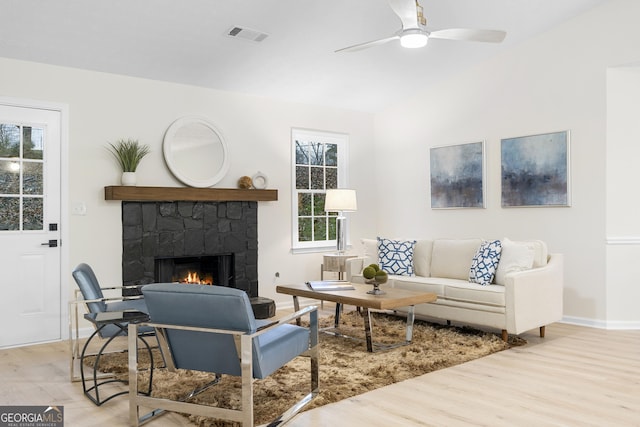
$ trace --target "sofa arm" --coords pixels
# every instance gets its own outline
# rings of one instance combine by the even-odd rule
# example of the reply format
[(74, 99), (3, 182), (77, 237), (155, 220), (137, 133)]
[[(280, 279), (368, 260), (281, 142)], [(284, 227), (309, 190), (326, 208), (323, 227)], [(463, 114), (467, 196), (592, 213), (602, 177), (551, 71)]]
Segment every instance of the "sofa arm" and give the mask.
[(548, 262), (546, 266), (529, 270), (507, 274), (505, 288), (505, 295), (507, 331), (513, 334), (517, 334), (561, 320), (563, 315), (563, 287), (564, 279), (563, 254), (549, 254)]
[(349, 258), (345, 260), (345, 264), (346, 280), (350, 282), (353, 275), (361, 274), (361, 273), (364, 268), (365, 257), (355, 257), (353, 258)]

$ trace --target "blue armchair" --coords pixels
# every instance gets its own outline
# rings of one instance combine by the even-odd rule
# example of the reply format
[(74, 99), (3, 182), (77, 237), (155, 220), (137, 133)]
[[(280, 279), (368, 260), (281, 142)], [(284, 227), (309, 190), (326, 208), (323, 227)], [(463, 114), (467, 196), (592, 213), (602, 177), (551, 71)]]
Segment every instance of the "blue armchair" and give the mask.
[[(243, 291), (227, 287), (171, 284), (152, 284), (142, 287), (150, 318), (149, 324), (129, 324), (129, 373), (130, 423), (135, 426), (166, 410), (174, 411), (239, 422), (244, 426), (253, 426), (253, 379), (265, 378), (291, 360), (302, 354), (309, 355), (311, 375), (310, 393), (270, 424), (275, 426), (285, 422), (298, 412), (319, 393), (318, 370), (318, 324), (317, 307), (308, 307), (275, 321), (255, 319), (247, 294)], [(188, 369), (242, 377), (242, 408), (238, 410), (200, 405), (183, 401), (173, 401), (140, 394), (137, 389), (137, 329), (142, 326), (154, 326), (168, 369)], [(305, 315), (310, 316), (310, 328), (305, 328), (288, 323)], [(140, 417), (139, 406), (158, 409)]]

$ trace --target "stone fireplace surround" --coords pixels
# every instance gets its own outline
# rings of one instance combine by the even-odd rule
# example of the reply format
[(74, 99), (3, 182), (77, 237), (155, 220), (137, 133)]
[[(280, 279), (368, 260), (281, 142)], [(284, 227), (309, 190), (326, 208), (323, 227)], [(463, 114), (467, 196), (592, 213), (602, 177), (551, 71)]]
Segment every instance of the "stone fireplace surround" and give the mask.
[(258, 280), (257, 201), (160, 201), (156, 202), (138, 201), (122, 201), (122, 229), (123, 242), (122, 261), (123, 281), (124, 285), (142, 285), (154, 282), (156, 257), (165, 257), (204, 256), (233, 253), (234, 265), (234, 287), (245, 291), (251, 299), (257, 318), (270, 317), (271, 312), (275, 312), (273, 301), (258, 297)]

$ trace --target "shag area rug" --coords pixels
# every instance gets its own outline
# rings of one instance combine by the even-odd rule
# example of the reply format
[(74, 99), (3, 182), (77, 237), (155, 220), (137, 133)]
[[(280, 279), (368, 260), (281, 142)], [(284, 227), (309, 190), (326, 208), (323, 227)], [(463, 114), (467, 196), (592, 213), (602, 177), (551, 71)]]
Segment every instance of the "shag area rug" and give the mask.
[[(362, 314), (355, 311), (341, 315), (340, 331), (346, 335), (363, 338), (356, 340), (320, 333), (320, 393), (304, 410), (318, 407), (440, 369), (470, 361), (527, 342), (517, 337), (510, 337), (507, 344), (497, 335), (473, 329), (441, 325), (415, 320), (412, 344), (373, 353), (366, 352)], [(276, 418), (294, 403), (310, 392), (310, 363), (308, 357), (301, 357), (295, 359), (265, 379), (254, 381), (254, 417), (256, 425), (267, 423)], [(180, 370), (172, 374), (165, 369), (155, 369), (153, 381), (153, 396), (177, 399), (187, 395), (193, 390), (213, 380), (215, 376), (199, 372)], [(219, 383), (191, 400), (198, 403), (239, 409), (241, 384), (238, 377), (224, 375)], [(372, 318), (374, 342), (387, 343), (399, 342), (405, 340), (406, 322), (405, 318), (374, 312)], [(100, 371), (127, 374), (127, 355), (121, 353), (102, 356)], [(235, 423), (196, 416), (189, 416), (190, 421), (201, 427), (226, 427), (239, 425)], [(321, 327), (333, 327), (334, 317), (320, 318)], [(142, 371), (139, 386), (142, 391), (148, 383), (148, 372)], [(144, 361), (141, 351), (141, 366)]]

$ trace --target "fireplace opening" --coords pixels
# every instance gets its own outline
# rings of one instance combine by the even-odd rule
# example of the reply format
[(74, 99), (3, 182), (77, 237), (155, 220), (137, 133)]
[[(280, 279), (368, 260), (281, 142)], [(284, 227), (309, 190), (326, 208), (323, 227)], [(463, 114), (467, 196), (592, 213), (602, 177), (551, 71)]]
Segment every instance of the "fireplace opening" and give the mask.
[(168, 257), (159, 257), (155, 258), (155, 276), (154, 278), (156, 283), (184, 283), (208, 285), (215, 285), (235, 288), (234, 259), (234, 254), (230, 253), (223, 254), (198, 256)]

